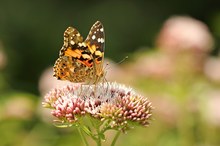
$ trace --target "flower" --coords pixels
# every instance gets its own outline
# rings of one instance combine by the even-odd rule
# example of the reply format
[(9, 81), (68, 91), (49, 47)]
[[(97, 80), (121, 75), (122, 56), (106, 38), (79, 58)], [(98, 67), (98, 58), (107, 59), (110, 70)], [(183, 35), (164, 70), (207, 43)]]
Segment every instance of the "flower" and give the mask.
[(204, 53), (209, 52), (213, 47), (214, 43), (213, 38), (207, 26), (202, 22), (193, 18), (185, 16), (173, 16), (166, 21), (156, 41), (158, 47), (163, 50), (167, 52), (174, 53), (181, 53), (184, 51), (194, 51), (196, 54), (204, 52)]
[(203, 112), (205, 120), (212, 125), (215, 125), (219, 127), (220, 125), (220, 113), (218, 112), (220, 109), (219, 105), (220, 101), (220, 91), (218, 90), (212, 90), (207, 94), (209, 94), (209, 98), (207, 98), (207, 99), (204, 106), (206, 107), (204, 108), (205, 107), (201, 108), (204, 110), (205, 108), (205, 112)]
[(132, 89), (120, 84), (114, 82), (114, 83), (107, 82), (94, 85), (88, 85), (76, 84), (64, 86), (63, 88), (57, 89), (56, 88), (51, 91), (46, 95), (43, 103), (43, 107), (48, 108), (52, 108), (52, 115), (58, 118), (61, 123), (67, 123), (70, 125), (75, 124), (79, 124), (81, 118), (87, 115), (93, 118), (98, 120), (103, 123), (107, 124), (107, 129), (112, 128), (120, 130), (125, 130), (130, 128), (134, 124), (145, 126), (149, 125), (149, 121), (152, 115), (152, 106), (150, 101), (146, 98), (134, 92)]
[(217, 82), (219, 83), (220, 81), (220, 67), (219, 69), (220, 63), (220, 58), (214, 57), (209, 57), (206, 62), (205, 64), (204, 71), (205, 74), (208, 78), (209, 79), (212, 81)]

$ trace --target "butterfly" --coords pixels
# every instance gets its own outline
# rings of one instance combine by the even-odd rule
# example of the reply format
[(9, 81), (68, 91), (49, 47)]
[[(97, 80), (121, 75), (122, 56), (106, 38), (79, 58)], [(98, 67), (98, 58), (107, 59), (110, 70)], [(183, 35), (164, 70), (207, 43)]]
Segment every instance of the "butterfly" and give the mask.
[(101, 22), (97, 21), (91, 28), (89, 33), (86, 39), (84, 40), (78, 30), (72, 27), (68, 27), (65, 31), (64, 34), (64, 43), (59, 53), (59, 57), (56, 61), (53, 68), (54, 73), (53, 77), (54, 76), (59, 80), (69, 80), (67, 81), (78, 83), (83, 82), (86, 84), (95, 84), (99, 82), (103, 79), (104, 75), (104, 71), (103, 66), (104, 55), (105, 37), (104, 28)]

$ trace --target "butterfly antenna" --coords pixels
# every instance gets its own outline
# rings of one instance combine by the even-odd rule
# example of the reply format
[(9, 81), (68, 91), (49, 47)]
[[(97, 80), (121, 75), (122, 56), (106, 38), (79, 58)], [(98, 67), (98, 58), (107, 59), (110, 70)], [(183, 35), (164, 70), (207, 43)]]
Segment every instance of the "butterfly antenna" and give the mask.
[(109, 63), (107, 62), (105, 65), (104, 70), (108, 69), (110, 69), (106, 67), (109, 67)]
[[(125, 57), (120, 61), (117, 63), (115, 64), (122, 64), (127, 58), (128, 60), (128, 56)], [(109, 65), (108, 61), (105, 65), (104, 70), (106, 70), (110, 68), (109, 66)], [(109, 68), (107, 68), (108, 66)]]
[(125, 57), (120, 61), (116, 64), (120, 64), (123, 63), (127, 58), (128, 60), (128, 56)]

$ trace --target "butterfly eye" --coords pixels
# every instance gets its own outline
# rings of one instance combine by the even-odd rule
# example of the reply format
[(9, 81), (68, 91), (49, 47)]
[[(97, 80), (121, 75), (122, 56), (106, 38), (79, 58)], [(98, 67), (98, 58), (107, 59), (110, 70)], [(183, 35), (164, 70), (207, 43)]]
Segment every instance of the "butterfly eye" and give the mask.
[(98, 57), (97, 60), (97, 61), (101, 61), (102, 59), (102, 57)]

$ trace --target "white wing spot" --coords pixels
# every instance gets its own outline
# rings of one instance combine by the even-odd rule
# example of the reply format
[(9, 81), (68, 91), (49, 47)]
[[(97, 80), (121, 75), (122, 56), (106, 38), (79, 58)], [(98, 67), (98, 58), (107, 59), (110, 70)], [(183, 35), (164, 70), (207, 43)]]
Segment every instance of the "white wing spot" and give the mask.
[(97, 41), (101, 43), (104, 43), (104, 39), (102, 38), (98, 38)]
[(104, 43), (104, 39), (102, 37), (100, 40), (101, 43)]
[(71, 45), (74, 45), (75, 43), (72, 39), (70, 42)]
[(93, 34), (92, 39), (95, 40), (96, 36), (94, 35)]
[(86, 45), (83, 41), (82, 46), (85, 47), (86, 47)]
[(78, 43), (78, 44), (81, 48), (82, 44), (82, 43)]
[(102, 32), (105, 30), (102, 28), (99, 30)]

